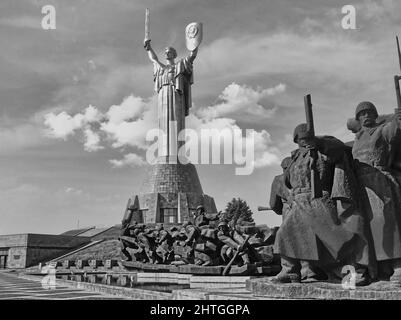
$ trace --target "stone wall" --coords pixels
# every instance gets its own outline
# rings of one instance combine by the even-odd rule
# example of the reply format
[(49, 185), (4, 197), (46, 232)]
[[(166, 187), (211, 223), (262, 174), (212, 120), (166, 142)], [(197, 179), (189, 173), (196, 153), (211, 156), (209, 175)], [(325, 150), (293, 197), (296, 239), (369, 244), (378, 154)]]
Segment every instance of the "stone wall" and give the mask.
[(28, 238), (28, 234), (15, 234), (11, 235), (0, 235), (0, 248), (6, 248), (20, 246), (27, 246)]
[(4, 251), (8, 250), (7, 264), (7, 268), (25, 268), (36, 264), (40, 262), (44, 262), (66, 253), (71, 250), (90, 242), (90, 238), (56, 235), (30, 234), (19, 234), (15, 235), (4, 235), (0, 236), (0, 248)]
[(10, 247), (7, 262), (7, 268), (13, 269), (14, 268), (25, 268), (26, 266), (27, 247)]
[(152, 193), (170, 193), (187, 192), (203, 194), (203, 191), (201, 185), (195, 166), (192, 164), (188, 164), (184, 165), (179, 163), (174, 164), (170, 163), (156, 163), (158, 164), (152, 165), (148, 168), (147, 176), (142, 185), (140, 192), (141, 194)]
[(48, 247), (44, 248), (32, 248), (28, 247), (26, 250), (26, 262), (25, 267), (28, 267), (33, 266), (40, 263), (41, 262), (46, 262), (54, 258), (62, 255), (68, 252), (72, 248), (64, 248), (60, 249), (60, 248), (53, 249)]
[(77, 236), (50, 235), (44, 234), (27, 234), (28, 238), (27, 242), (29, 247), (36, 247), (45, 248), (60, 249), (67, 248), (65, 249), (73, 248), (77, 247), (83, 244), (90, 242), (90, 238), (83, 237)]

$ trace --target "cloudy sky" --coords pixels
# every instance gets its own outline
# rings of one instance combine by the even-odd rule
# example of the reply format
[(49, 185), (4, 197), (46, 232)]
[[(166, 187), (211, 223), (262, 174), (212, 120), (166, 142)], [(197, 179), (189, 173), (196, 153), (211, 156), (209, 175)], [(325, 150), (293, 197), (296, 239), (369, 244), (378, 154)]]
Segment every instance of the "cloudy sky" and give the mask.
[[(353, 115), (356, 104), (363, 100), (372, 100), (382, 113), (391, 113), (395, 106), (393, 75), (400, 72), (395, 49), (395, 34), (400, 33), (401, 3), (395, 0), (351, 1), (356, 9), (356, 30), (344, 30), (341, 26), (343, 1), (332, 1), (260, 0), (165, 0), (161, 1), (123, 0), (1, 0), (0, 8), (0, 234), (26, 232), (59, 233), (77, 226), (105, 226), (119, 223), (129, 196), (138, 192), (145, 173), (146, 131), (155, 126), (156, 108), (153, 89), (152, 67), (143, 48), (145, 8), (150, 8), (152, 45), (158, 54), (168, 45), (175, 46), (180, 57), (186, 55), (184, 31), (188, 23), (198, 21), (204, 24), (204, 37), (194, 66), (193, 107), (187, 121), (188, 126), (196, 130), (203, 128), (255, 129), (255, 170), (248, 176), (235, 175), (235, 165), (197, 165), (204, 192), (214, 197), (220, 211), (232, 197), (241, 197), (250, 204), (257, 222), (278, 225), (281, 219), (271, 213), (256, 213), (257, 205), (267, 205), (272, 178), (280, 172), (279, 161), (295, 148), (291, 138), (294, 125), (304, 121), (303, 95), (312, 93), (317, 134), (332, 134), (346, 141), (353, 137), (345, 128), (346, 119)], [(56, 30), (42, 30), (42, 6), (51, 4), (56, 8)]]

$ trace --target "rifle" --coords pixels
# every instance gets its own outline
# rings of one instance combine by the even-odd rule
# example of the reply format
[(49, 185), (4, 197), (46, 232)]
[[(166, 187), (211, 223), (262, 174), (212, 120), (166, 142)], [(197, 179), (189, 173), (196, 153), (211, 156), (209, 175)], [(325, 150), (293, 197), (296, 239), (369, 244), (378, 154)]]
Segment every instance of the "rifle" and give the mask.
[[(226, 276), (230, 269), (232, 265), (238, 256), (239, 254), (242, 250), (237, 250), (232, 258), (224, 269), (222, 275), (225, 276)], [(243, 245), (242, 243), (242, 248), (243, 250), (248, 241), (250, 237), (250, 235), (247, 235), (245, 239)]]
[[(400, 113), (401, 113), (401, 97), (400, 86), (399, 82), (401, 78), (401, 76), (395, 74), (394, 78), (395, 88), (397, 103), (397, 107), (394, 111), (395, 114)], [(396, 153), (397, 153), (393, 145), (390, 142), (389, 149), (389, 156), (388, 167), (397, 167), (397, 164), (395, 160), (396, 158)], [(397, 50), (400, 69), (401, 69), (401, 54), (398, 36), (396, 36)]]
[[(311, 167), (311, 185), (312, 197), (313, 199), (323, 197), (321, 184), (318, 169), (317, 171), (316, 163), (318, 156), (316, 148), (310, 149), (310, 155), (313, 160)], [(311, 98), (311, 94), (307, 94), (309, 95), (304, 96), (304, 101), (306, 117), (307, 129), (311, 136), (315, 137), (314, 123), (313, 118)]]
[(273, 209), (269, 207), (258, 206), (257, 209), (259, 211), (272, 211)]
[[(397, 108), (395, 109), (395, 113), (400, 112), (401, 108), (401, 97), (399, 81), (401, 78), (401, 76), (395, 75), (394, 77), (396, 94), (397, 102)], [(401, 54), (400, 47), (399, 43), (398, 36), (396, 36), (397, 47), (399, 63), (401, 70)]]

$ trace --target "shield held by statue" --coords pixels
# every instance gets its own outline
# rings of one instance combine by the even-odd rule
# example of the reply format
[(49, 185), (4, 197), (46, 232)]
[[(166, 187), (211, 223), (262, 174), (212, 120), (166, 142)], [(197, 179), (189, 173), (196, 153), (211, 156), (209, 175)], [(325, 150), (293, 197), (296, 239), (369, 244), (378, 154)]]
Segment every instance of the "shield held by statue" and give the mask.
[(202, 23), (194, 22), (189, 24), (188, 24), (185, 30), (186, 38), (186, 46), (188, 50), (192, 51), (196, 49), (200, 44), (202, 40), (203, 34), (203, 32)]

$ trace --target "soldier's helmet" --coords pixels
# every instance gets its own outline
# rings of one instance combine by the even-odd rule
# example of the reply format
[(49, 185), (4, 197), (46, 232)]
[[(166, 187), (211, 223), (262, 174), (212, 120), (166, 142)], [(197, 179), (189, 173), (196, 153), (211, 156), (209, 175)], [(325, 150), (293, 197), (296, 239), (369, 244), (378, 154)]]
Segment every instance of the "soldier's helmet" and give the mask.
[(290, 164), (292, 159), (290, 158), (292, 157), (287, 157), (283, 159), (281, 163), (281, 166), (284, 170), (287, 169)]
[(158, 224), (155, 229), (156, 231), (160, 231), (164, 229), (164, 227), (162, 223), (160, 224)]
[(198, 207), (197, 205), (196, 211), (200, 210), (201, 212), (205, 212), (205, 210), (204, 206), (200, 205)]
[(366, 101), (362, 101), (364, 102), (359, 103), (356, 108), (355, 115), (355, 119), (358, 120), (359, 113), (363, 111), (368, 110), (372, 111), (375, 115), (375, 119), (376, 118), (378, 117), (378, 113), (376, 108), (374, 104), (372, 102)]
[(298, 139), (307, 138), (311, 138), (312, 136), (310, 132), (308, 131), (306, 123), (302, 123), (298, 125), (295, 127), (293, 135), (293, 140), (296, 144), (298, 141)]
[(218, 228), (224, 228), (228, 227), (228, 226), (227, 222), (223, 221), (220, 221), (218, 225)]
[(142, 230), (139, 228), (138, 228), (134, 230), (133, 233), (136, 237)]

